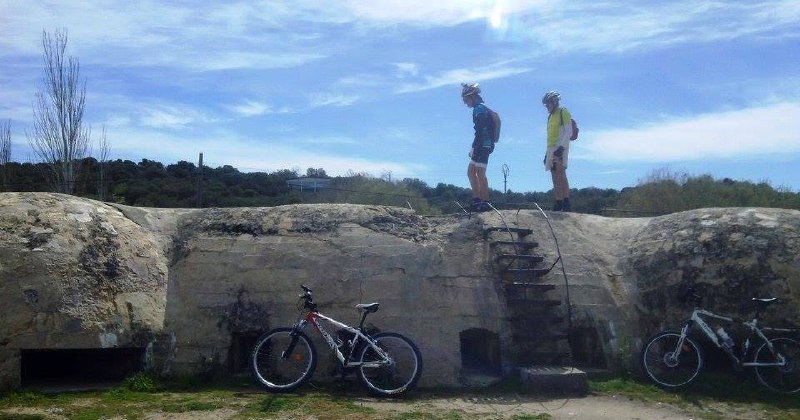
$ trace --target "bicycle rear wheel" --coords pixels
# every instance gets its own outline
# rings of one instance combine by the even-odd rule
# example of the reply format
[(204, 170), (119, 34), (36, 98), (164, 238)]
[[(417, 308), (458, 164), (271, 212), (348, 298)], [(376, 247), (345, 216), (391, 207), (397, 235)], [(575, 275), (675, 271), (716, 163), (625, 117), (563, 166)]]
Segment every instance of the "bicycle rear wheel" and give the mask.
[(685, 337), (682, 345), (678, 348), (681, 333), (674, 331), (663, 331), (652, 338), (643, 348), (641, 354), (641, 364), (648, 377), (658, 385), (665, 388), (675, 388), (687, 385), (695, 379), (701, 370), (703, 360), (699, 347), (689, 337)]
[(760, 363), (775, 363), (779, 361), (778, 354), (782, 355), (785, 358), (786, 364), (782, 366), (756, 366), (755, 369), (756, 376), (761, 383), (772, 390), (781, 393), (794, 393), (800, 391), (800, 344), (793, 339), (782, 337), (770, 339), (772, 344), (774, 351), (770, 351), (769, 346), (765, 343), (758, 350), (755, 357), (755, 362)]
[(384, 362), (383, 357), (367, 342), (361, 350), (359, 359), (362, 364), (357, 371), (360, 379), (371, 392), (379, 396), (396, 396), (404, 393), (414, 388), (422, 372), (422, 360), (420, 352), (416, 345), (409, 339), (399, 334), (386, 332), (377, 334), (371, 338), (389, 356), (390, 360)]
[(251, 355), (251, 366), (254, 377), (261, 385), (274, 392), (289, 392), (299, 387), (309, 380), (315, 369), (317, 360), (315, 347), (305, 333), (298, 331), (293, 336), (291, 328), (278, 328), (264, 334), (258, 338)]

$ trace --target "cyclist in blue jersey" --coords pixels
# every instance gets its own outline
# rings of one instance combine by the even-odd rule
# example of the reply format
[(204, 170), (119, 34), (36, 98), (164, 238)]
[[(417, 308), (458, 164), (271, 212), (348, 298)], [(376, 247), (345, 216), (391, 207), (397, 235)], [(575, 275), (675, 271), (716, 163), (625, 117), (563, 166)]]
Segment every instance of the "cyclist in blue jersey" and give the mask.
[(472, 211), (489, 211), (489, 190), (486, 172), (489, 155), (494, 151), (494, 122), (480, 94), (479, 84), (468, 84), (462, 83), (462, 101), (473, 110), (473, 120), (475, 133), (469, 154), (470, 160), (467, 172), (471, 187), (473, 196)]

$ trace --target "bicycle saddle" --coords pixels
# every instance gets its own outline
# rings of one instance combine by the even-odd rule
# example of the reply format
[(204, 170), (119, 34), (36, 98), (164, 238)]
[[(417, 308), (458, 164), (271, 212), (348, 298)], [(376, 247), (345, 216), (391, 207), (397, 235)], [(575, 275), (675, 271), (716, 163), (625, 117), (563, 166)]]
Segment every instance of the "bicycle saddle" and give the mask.
[(375, 302), (377, 303), (363, 304), (358, 304), (354, 306), (360, 311), (362, 311), (366, 313), (372, 313), (376, 312), (379, 308), (379, 303)]
[(779, 298), (752, 298), (752, 301), (758, 304), (761, 304), (766, 305), (775, 301)]

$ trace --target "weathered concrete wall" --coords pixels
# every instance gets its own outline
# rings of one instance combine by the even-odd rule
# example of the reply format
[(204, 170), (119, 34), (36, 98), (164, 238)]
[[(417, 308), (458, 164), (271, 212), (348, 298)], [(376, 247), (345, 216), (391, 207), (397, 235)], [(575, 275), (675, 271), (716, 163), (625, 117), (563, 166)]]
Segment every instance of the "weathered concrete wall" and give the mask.
[[(228, 372), (241, 338), (297, 321), (296, 300), (300, 283), (312, 287), (323, 312), (343, 321), (357, 323), (354, 303), (380, 301), (382, 309), (367, 320), (381, 330), (403, 332), (419, 345), (425, 361), (422, 385), (458, 385), (461, 366), (460, 332), (477, 327), (499, 334), (501, 349), (506, 355), (511, 344), (508, 310), (493, 253), (482, 233), (486, 227), (505, 226), (530, 228), (547, 265), (556, 259), (556, 248), (542, 214), (530, 210), (484, 213), (468, 219), (461, 216), (421, 217), (409, 210), (379, 206), (337, 205), (297, 205), (268, 208), (216, 209), (149, 209), (115, 206), (58, 194), (4, 193), (0, 195), (0, 366), (0, 385), (13, 385), (19, 382), (19, 350), (150, 345), (152, 367), (165, 374), (219, 370)], [(574, 327), (587, 337), (577, 350), (598, 353), (593, 362), (612, 367), (641, 340), (660, 326), (685, 315), (685, 309), (672, 305), (676, 285), (683, 280), (727, 288), (714, 303), (769, 293), (790, 299), (789, 308), (773, 318), (795, 319), (800, 268), (797, 233), (800, 228), (800, 212), (770, 209), (706, 209), (656, 218), (616, 219), (577, 214), (551, 214), (569, 280)], [(559, 286), (554, 295), (566, 295), (559, 266), (541, 280)], [(326, 347), (318, 341), (322, 362), (316, 376), (324, 380), (329, 369)]]
[(630, 246), (631, 253), (628, 263), (636, 293), (634, 297), (639, 315), (639, 330), (653, 332), (668, 326), (678, 327), (692, 309), (680, 304), (675, 297), (686, 282), (694, 284), (704, 300), (704, 307), (720, 313), (745, 318), (754, 314), (750, 299), (754, 297), (777, 297), (781, 299), (761, 314), (764, 325), (786, 325), (800, 318), (800, 211), (760, 208), (734, 208), (730, 209), (707, 209), (685, 212), (652, 219), (644, 229), (637, 233)]
[(118, 210), (102, 203), (59, 194), (3, 193), (0, 197), (0, 327), (0, 385), (14, 386), (19, 383), (19, 351), (24, 349), (79, 348), (96, 348), (132, 345), (144, 347), (152, 340), (153, 333), (163, 328), (167, 287), (167, 262), (153, 240), (153, 235), (128, 219)]

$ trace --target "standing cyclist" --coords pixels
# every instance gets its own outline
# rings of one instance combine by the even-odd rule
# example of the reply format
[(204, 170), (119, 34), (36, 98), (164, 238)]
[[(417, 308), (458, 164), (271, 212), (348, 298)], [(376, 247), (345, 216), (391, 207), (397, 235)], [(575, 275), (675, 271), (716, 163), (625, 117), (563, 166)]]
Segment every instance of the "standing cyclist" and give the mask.
[(560, 93), (553, 91), (546, 93), (542, 99), (542, 103), (546, 107), (549, 114), (547, 124), (547, 147), (544, 160), (545, 170), (551, 171), (555, 203), (552, 211), (572, 211), (569, 197), (570, 192), (566, 172), (569, 150), (570, 140), (572, 133), (571, 115), (567, 109), (560, 106)]
[(468, 174), (473, 196), (472, 211), (486, 211), (490, 210), (488, 181), (486, 176), (486, 172), (489, 155), (494, 151), (494, 142), (495, 124), (488, 108), (483, 104), (483, 99), (480, 95), (479, 83), (471, 84), (462, 83), (462, 101), (473, 110), (472, 115), (475, 133), (469, 154), (471, 159), (468, 168)]

